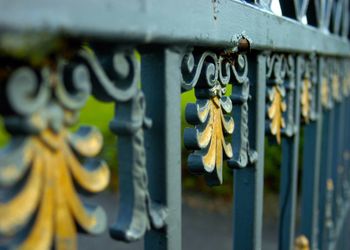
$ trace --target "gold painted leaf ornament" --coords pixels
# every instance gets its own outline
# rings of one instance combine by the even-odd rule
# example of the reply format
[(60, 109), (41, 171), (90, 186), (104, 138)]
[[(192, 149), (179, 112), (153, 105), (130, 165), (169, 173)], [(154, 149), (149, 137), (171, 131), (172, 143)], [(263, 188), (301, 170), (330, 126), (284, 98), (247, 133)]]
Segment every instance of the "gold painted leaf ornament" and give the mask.
[[(58, 85), (64, 84), (59, 80), (52, 85), (52, 77), (44, 78), (52, 88), (47, 88), (35, 99), (43, 101), (41, 106), (31, 100), (27, 105), (36, 105), (33, 112), (26, 111), (27, 115), (16, 117), (5, 117), (5, 124), (13, 136), (8, 146), (0, 152), (0, 187), (6, 195), (5, 199), (0, 199), (0, 237), (6, 239), (6, 249), (41, 250), (53, 249), (77, 250), (77, 234), (78, 228), (88, 233), (97, 234), (105, 230), (106, 226), (106, 215), (102, 208), (84, 205), (80, 200), (77, 189), (90, 193), (100, 192), (108, 186), (110, 175), (109, 169), (104, 161), (96, 159), (90, 159), (81, 164), (79, 159), (94, 157), (100, 152), (103, 142), (101, 133), (94, 127), (82, 127), (75, 133), (69, 132), (67, 128), (77, 117), (77, 113), (83, 101), (81, 96), (76, 100), (62, 91)], [(28, 71), (18, 70), (19, 78), (9, 83), (17, 85), (17, 80), (30, 80), (31, 75)], [(49, 95), (44, 91), (52, 91), (56, 95)], [(22, 133), (17, 133), (18, 129), (22, 129)]]
[(227, 115), (232, 109), (232, 105), (231, 101), (228, 97), (224, 96), (220, 98), (218, 96), (214, 96), (209, 99), (198, 99), (196, 104), (189, 104), (186, 108), (186, 120), (195, 125), (195, 128), (185, 128), (185, 146), (190, 149), (195, 149), (195, 151), (189, 155), (188, 164), (191, 171), (200, 174), (204, 174), (209, 185), (217, 185), (222, 183), (223, 160), (230, 158), (233, 156), (231, 143), (225, 141), (225, 135), (232, 134), (234, 129), (234, 125), (233, 118)]
[(340, 90), (341, 86), (340, 88), (340, 83), (339, 76), (337, 74), (333, 74), (332, 79), (332, 95), (334, 99), (334, 100), (339, 101), (341, 100)]
[(309, 78), (305, 78), (302, 83), (301, 100), (301, 113), (303, 118), (306, 123), (309, 123), (310, 119), (311, 105), (312, 97), (310, 93), (311, 87), (311, 82)]
[(270, 130), (272, 134), (276, 136), (276, 139), (279, 145), (281, 142), (281, 132), (284, 127), (285, 129), (285, 121), (283, 115), (287, 108), (287, 106), (284, 100), (285, 90), (282, 88), (278, 86), (274, 86), (269, 93), (269, 97), (271, 104), (268, 108), (268, 117), (271, 121), (270, 126)]
[(322, 106), (326, 108), (329, 107), (330, 95), (329, 91), (330, 92), (328, 84), (328, 81), (326, 77), (324, 77), (322, 78), (321, 89), (321, 98)]

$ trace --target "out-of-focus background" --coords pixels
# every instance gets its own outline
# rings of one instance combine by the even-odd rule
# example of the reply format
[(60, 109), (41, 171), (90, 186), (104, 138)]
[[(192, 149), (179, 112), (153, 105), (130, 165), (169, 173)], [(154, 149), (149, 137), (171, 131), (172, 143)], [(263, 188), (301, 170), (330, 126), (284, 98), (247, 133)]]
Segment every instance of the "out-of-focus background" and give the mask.
[[(194, 176), (188, 171), (186, 163), (189, 151), (183, 147), (182, 154), (182, 193), (183, 207), (182, 214), (183, 250), (198, 249), (206, 250), (212, 249), (216, 249), (220, 241), (220, 250), (232, 249), (232, 223), (233, 173), (226, 165), (224, 168), (224, 181), (223, 185), (216, 187), (208, 187), (202, 176)], [(102, 103), (91, 97), (81, 112), (80, 121), (72, 130), (83, 124), (96, 125), (104, 135), (104, 147), (101, 154), (102, 158), (106, 159), (111, 169), (112, 176), (109, 188), (103, 193), (88, 199), (100, 204), (105, 208), (111, 224), (116, 218), (118, 203), (118, 180), (117, 171), (118, 167), (116, 145), (117, 138), (109, 131), (108, 124), (114, 114), (114, 104), (110, 104)], [(265, 151), (265, 180), (263, 242), (263, 249), (268, 250), (277, 249), (278, 225), (278, 195), (280, 172), (281, 153), (280, 148), (272, 142), (266, 140)], [(112, 249), (125, 250), (142, 249), (142, 241), (129, 244), (114, 241), (108, 235), (107, 231), (103, 236), (93, 237), (80, 236), (79, 241), (79, 245), (86, 250), (98, 249), (101, 247), (106, 250)], [(191, 126), (186, 123), (184, 116), (186, 103), (195, 102), (194, 92), (190, 91), (182, 94), (182, 127)], [(1, 121), (0, 134), (0, 145), (4, 146), (9, 138)], [(206, 239), (210, 234), (210, 241)]]

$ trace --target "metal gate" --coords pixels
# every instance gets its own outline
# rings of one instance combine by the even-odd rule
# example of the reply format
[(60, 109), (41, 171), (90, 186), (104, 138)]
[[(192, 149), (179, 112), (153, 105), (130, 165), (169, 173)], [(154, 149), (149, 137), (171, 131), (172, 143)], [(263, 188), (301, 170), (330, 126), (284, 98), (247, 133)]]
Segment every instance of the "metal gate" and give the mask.
[[(0, 249), (77, 249), (77, 231), (99, 234), (108, 228), (113, 239), (130, 242), (145, 237), (144, 250), (181, 250), (181, 93), (194, 89), (197, 102), (187, 104), (185, 117), (191, 127), (184, 130), (184, 144), (190, 152), (187, 164), (192, 173), (204, 175), (209, 186), (220, 185), (225, 179), (223, 172), (224, 162), (234, 171), (233, 246), (235, 250), (261, 249), (264, 178), (264, 141), (266, 135), (282, 147), (280, 199), (279, 250), (302, 249), (349, 250), (350, 142), (349, 0), (343, 0), (264, 0), (248, 1), (222, 0), (162, 0), (87, 0), (83, 1), (59, 0), (1, 0), (0, 5), (0, 110), (5, 126), (11, 137), (7, 145), (0, 153)], [(115, 103), (115, 116), (110, 118), (110, 129), (117, 137), (120, 189), (120, 207), (115, 225), (106, 225), (106, 214), (101, 207), (84, 205), (77, 193), (98, 193), (107, 187), (111, 172), (104, 160), (95, 158), (103, 146), (103, 138), (97, 127), (83, 126), (74, 134), (70, 129), (79, 120), (79, 112), (91, 94), (100, 101)], [(300, 235), (295, 235), (295, 215), (299, 164), (302, 170)], [(299, 162), (300, 130), (304, 130), (303, 157)]]

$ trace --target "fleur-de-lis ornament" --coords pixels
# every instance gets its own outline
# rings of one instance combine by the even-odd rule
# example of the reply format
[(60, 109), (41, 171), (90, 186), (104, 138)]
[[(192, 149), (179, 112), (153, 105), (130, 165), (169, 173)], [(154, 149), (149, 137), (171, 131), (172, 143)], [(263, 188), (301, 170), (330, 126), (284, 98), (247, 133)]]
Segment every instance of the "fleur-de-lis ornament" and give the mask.
[(276, 139), (279, 144), (281, 143), (281, 130), (286, 126), (283, 114), (286, 111), (287, 107), (286, 103), (283, 98), (285, 94), (285, 90), (284, 89), (279, 87), (280, 86), (274, 86), (270, 92), (269, 94), (269, 98), (271, 102), (271, 104), (268, 109), (268, 116), (271, 121), (270, 126), (270, 130), (272, 134), (276, 136)]
[(326, 108), (328, 107), (330, 99), (329, 101), (329, 99), (330, 97), (328, 81), (326, 77), (324, 77), (322, 78), (321, 87), (321, 98), (322, 106)]
[(209, 183), (213, 183), (222, 182), (222, 172), (223, 160), (232, 157), (232, 148), (230, 143), (225, 141), (225, 135), (232, 134), (234, 127), (234, 123), (232, 117), (225, 115), (231, 112), (232, 106), (230, 99), (226, 96), (219, 99), (216, 95), (208, 100), (197, 100), (196, 104), (188, 104), (186, 111), (186, 117), (187, 121), (196, 125), (195, 128), (187, 128), (185, 131), (185, 138), (193, 138), (195, 141), (187, 141), (186, 146), (189, 148), (194, 148), (198, 150), (191, 154), (190, 153), (189, 160), (191, 171), (200, 173), (204, 171), (208, 172), (207, 179)]
[(283, 54), (272, 54), (267, 57), (267, 97), (268, 103), (266, 115), (268, 119), (269, 129), (270, 134), (274, 135), (278, 144), (280, 144), (282, 140), (282, 135), (291, 136), (295, 133), (296, 124), (295, 123), (296, 119), (295, 108), (296, 110), (295, 97), (295, 85), (294, 68), (295, 62), (293, 56), (289, 55), (287, 56)]
[(224, 95), (230, 78), (230, 63), (222, 57), (218, 57), (215, 53), (209, 52), (205, 52), (199, 56), (198, 64), (194, 65), (195, 58), (192, 53), (186, 54), (183, 60), (183, 83), (182, 87), (185, 89), (195, 87), (195, 93), (197, 98), (196, 103), (191, 103), (187, 104), (185, 114), (187, 122), (195, 126), (190, 128), (185, 128), (184, 135), (184, 140), (186, 148), (193, 150), (188, 159), (188, 165), (192, 173), (200, 174), (204, 174), (208, 185), (218, 185), (222, 183), (223, 179), (222, 175), (223, 167), (223, 161), (232, 157), (233, 153), (231, 143), (225, 141), (225, 136), (233, 133), (234, 127), (233, 118), (229, 115), (232, 110), (232, 102), (230, 98)]
[(301, 113), (303, 118), (306, 123), (309, 123), (310, 119), (311, 105), (312, 97), (310, 93), (311, 89), (311, 82), (309, 78), (310, 77), (305, 77), (302, 82), (301, 101)]

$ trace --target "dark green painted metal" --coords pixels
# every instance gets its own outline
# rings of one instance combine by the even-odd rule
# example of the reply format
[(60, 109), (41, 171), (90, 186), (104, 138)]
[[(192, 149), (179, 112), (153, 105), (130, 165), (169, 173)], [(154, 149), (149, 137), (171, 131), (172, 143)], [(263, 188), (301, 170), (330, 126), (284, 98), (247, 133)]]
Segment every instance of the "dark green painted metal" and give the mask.
[[(262, 50), (275, 50), (289, 52), (303, 52), (307, 53), (311, 51), (322, 54), (330, 54), (343, 56), (350, 55), (350, 46), (347, 41), (338, 36), (327, 34), (327, 27), (318, 29), (284, 17), (277, 16), (271, 12), (263, 11), (258, 7), (244, 2), (230, 0), (217, 2), (217, 12), (213, 10), (214, 2), (210, 1), (184, 0), (164, 0), (156, 3), (151, 1), (138, 0), (118, 1), (105, 0), (97, 2), (93, 0), (86, 0), (82, 5), (80, 1), (60, 0), (53, 0), (49, 1), (35, 0), (31, 1), (22, 1), (0, 2), (0, 29), (4, 31), (19, 32), (29, 32), (33, 34), (44, 32), (41, 36), (46, 38), (51, 34), (63, 34), (75, 37), (79, 36), (96, 38), (100, 40), (113, 41), (113, 40), (142, 43), (181, 43), (221, 47), (232, 47), (235, 36), (240, 34), (244, 31), (253, 41), (252, 48)], [(289, 30), (282, 36), (280, 30)], [(16, 45), (18, 43), (10, 43), (9, 47)], [(3, 40), (0, 45), (4, 45), (7, 40)], [(15, 36), (14, 40), (21, 40)], [(27, 47), (26, 42), (22, 47)]]
[[(280, 215), (279, 238), (279, 250), (291, 250), (294, 248), (295, 230), (295, 219), (296, 207), (297, 185), (298, 156), (299, 144), (299, 129), (298, 127), (295, 133), (292, 137), (282, 137), (282, 161), (281, 172), (280, 195)], [(296, 118), (295, 121), (297, 127), (300, 122), (300, 90), (299, 92), (301, 81), (301, 57), (297, 57), (296, 61), (295, 96), (294, 101)]]
[(316, 99), (316, 108), (317, 116), (316, 121), (312, 121), (304, 126), (304, 137), (302, 171), (302, 182), (301, 213), (301, 228), (300, 232), (308, 238), (310, 243), (310, 249), (317, 249), (318, 217), (317, 209), (318, 211), (320, 169), (321, 147), (322, 111), (321, 102), (321, 89), (322, 67), (320, 61), (317, 66), (317, 87), (316, 96), (311, 97)]
[[(233, 0), (207, 1), (185, 0), (165, 0), (157, 2), (153, 0), (103, 1), (88, 0), (84, 2), (67, 0), (34, 1), (1, 1), (0, 6), (0, 52), (6, 62), (0, 69), (6, 69), (6, 64), (19, 59), (33, 63), (36, 54), (43, 61), (75, 49), (88, 40), (96, 52), (86, 51), (77, 58), (69, 58), (72, 64), (84, 62), (92, 81), (91, 89), (82, 83), (71, 83), (79, 77), (73, 76), (66, 90), (60, 85), (54, 87), (55, 92), (38, 99), (34, 105), (27, 105), (30, 95), (21, 95), (24, 88), (33, 87), (32, 80), (12, 82), (7, 93), (1, 85), (0, 97), (10, 103), (1, 100), (1, 113), (17, 116), (4, 121), (14, 136), (22, 135), (32, 128), (24, 118), (48, 99), (58, 98), (63, 104), (58, 109), (79, 109), (90, 93), (102, 101), (116, 103), (116, 114), (111, 126), (112, 131), (118, 135), (120, 191), (119, 219), (111, 228), (112, 237), (127, 241), (141, 239), (146, 231), (145, 250), (181, 250), (181, 110), (180, 106), (181, 90), (195, 87), (191, 82), (187, 87), (181, 78), (185, 49), (172, 47), (176, 45), (198, 49), (215, 62), (188, 60), (188, 68), (200, 67), (199, 72), (207, 77), (196, 77), (196, 95), (203, 95), (204, 79), (211, 84), (233, 84), (233, 95), (222, 98), (234, 103), (233, 113), (236, 129), (232, 137), (233, 155), (227, 164), (234, 168), (233, 246), (235, 250), (261, 250), (261, 241), (263, 198), (265, 115), (267, 103), (265, 99), (266, 89), (277, 82), (286, 92), (287, 111), (283, 115), (287, 124), (282, 130), (283, 161), (281, 168), (279, 250), (294, 250), (299, 137), (301, 126), (305, 126), (302, 183), (301, 232), (310, 240), (311, 250), (345, 250), (349, 245), (346, 228), (350, 225), (349, 200), (350, 162), (344, 158), (344, 151), (350, 152), (350, 97), (335, 102), (333, 107), (321, 109), (321, 80), (328, 68), (328, 80), (332, 81), (332, 73), (339, 73), (341, 81), (345, 81), (345, 66), (341, 66), (343, 58), (350, 57), (349, 28), (349, 0), (329, 1), (280, 1), (284, 17), (273, 14), (270, 0), (238, 2)], [(319, 57), (317, 103), (317, 119), (306, 125), (300, 123), (300, 90), (305, 55)], [(248, 54), (250, 86), (246, 78), (235, 82), (226, 74), (232, 59), (242, 59), (239, 41), (243, 38), (248, 42)], [(274, 65), (275, 79), (268, 74), (266, 64), (270, 55), (267, 51), (279, 52), (275, 58), (283, 58), (285, 65), (291, 59), (296, 62), (296, 68), (291, 67), (293, 77), (287, 73), (282, 63)], [(60, 130), (61, 112), (48, 112), (51, 130)], [(142, 49), (141, 68), (141, 90), (139, 86), (139, 65), (134, 48)], [(33, 78), (42, 74), (31, 64), (28, 70), (34, 70)], [(333, 180), (335, 190), (327, 189), (327, 180)], [(230, 57), (224, 57), (220, 51), (226, 52), (231, 49)], [(310, 25), (301, 23), (306, 16)], [(127, 44), (133, 48), (124, 48), (120, 44)], [(34, 92), (40, 94), (43, 89), (37, 88)], [(81, 90), (85, 96), (75, 96)]]
[[(318, 246), (320, 250), (327, 249), (327, 244), (326, 240), (328, 231), (326, 227), (327, 227), (326, 215), (327, 189), (327, 181), (330, 177), (328, 169), (329, 169), (330, 154), (332, 145), (333, 136), (331, 127), (333, 127), (333, 120), (331, 115), (332, 111), (323, 108), (322, 113), (322, 124), (321, 145), (320, 168), (319, 191), (319, 203), (318, 207), (319, 211), (318, 234)], [(325, 66), (325, 59), (321, 57), (320, 60), (320, 75), (323, 71)], [(321, 75), (320, 77), (320, 78), (324, 75)]]
[(249, 131), (251, 147), (257, 149), (258, 157), (256, 164), (249, 164), (244, 168), (234, 170), (234, 186), (233, 231), (233, 249), (250, 249), (257, 250), (261, 249), (262, 223), (263, 197), (263, 183), (264, 161), (264, 140), (265, 129), (263, 125), (255, 126), (258, 124), (264, 124), (265, 113), (257, 110), (265, 110), (266, 78), (266, 56), (261, 54), (256, 57), (254, 56), (249, 62), (250, 67), (248, 72), (249, 78), (252, 84), (250, 92), (252, 96), (252, 100), (249, 105), (249, 116), (250, 126)]
[[(338, 210), (339, 208), (337, 200), (339, 196), (339, 173), (338, 175), (339, 169), (339, 157), (340, 145), (339, 145), (341, 133), (341, 104), (339, 103), (335, 103), (334, 108), (334, 118), (335, 124), (333, 130), (334, 128), (334, 137), (332, 151), (332, 156), (331, 175), (333, 180), (334, 186), (334, 194), (332, 202), (332, 217), (334, 225), (335, 230), (338, 226), (339, 220), (338, 222), (337, 216), (339, 216), (339, 212)], [(335, 236), (336, 235), (333, 235), (333, 241)]]
[(148, 173), (150, 173), (149, 182), (150, 194), (156, 201), (167, 206), (169, 210), (168, 216), (166, 222), (166, 228), (162, 230), (152, 230), (146, 234), (145, 241), (145, 249), (151, 250), (176, 250), (181, 249), (181, 129), (181, 115), (180, 111), (181, 91), (181, 77), (180, 73), (181, 57), (181, 53), (175, 49), (159, 47), (153, 50), (145, 50), (142, 54), (141, 58), (142, 64), (142, 89), (144, 90), (148, 106), (146, 114), (153, 120), (153, 127), (145, 132), (146, 153), (150, 156), (147, 160)]

